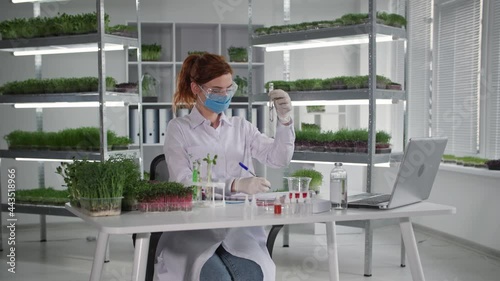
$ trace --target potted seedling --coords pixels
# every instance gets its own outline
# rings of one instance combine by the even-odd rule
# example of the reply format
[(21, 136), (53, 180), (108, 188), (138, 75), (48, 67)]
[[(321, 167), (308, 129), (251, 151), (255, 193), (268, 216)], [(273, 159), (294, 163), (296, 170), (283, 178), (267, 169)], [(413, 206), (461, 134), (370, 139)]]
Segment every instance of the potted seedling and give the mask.
[(70, 199), (77, 200), (83, 212), (90, 216), (111, 216), (120, 214), (124, 188), (128, 179), (128, 175), (123, 172), (125, 167), (130, 165), (126, 162), (131, 162), (135, 163), (133, 159), (118, 156), (116, 157), (111, 157), (107, 160), (102, 162), (92, 162), (85, 160), (77, 160), (71, 163), (63, 163), (57, 169), (57, 173), (61, 174), (68, 185), (68, 190), (70, 193)]
[(108, 139), (108, 143), (110, 143), (112, 150), (125, 150), (129, 149), (129, 146), (132, 142), (129, 137), (116, 137), (112, 140), (111, 144)]
[(160, 182), (152, 182), (145, 180), (137, 182), (133, 189), (135, 198), (137, 201), (137, 207), (139, 211), (146, 212), (163, 212), (167, 210), (167, 206), (165, 201), (166, 187), (167, 189), (166, 183)]
[(207, 163), (207, 171), (206, 180), (207, 182), (211, 182), (212, 180), (212, 169), (213, 165), (216, 165), (217, 155), (217, 154), (212, 158), (211, 159), (210, 154), (207, 154), (207, 157), (203, 158), (202, 160)]
[(185, 211), (190, 211), (192, 208), (192, 199), (193, 187), (184, 187), (182, 184), (174, 182), (156, 182), (140, 181), (135, 188), (135, 192), (138, 203), (138, 209), (143, 212), (155, 212), (176, 211), (180, 210)]
[(390, 143), (391, 135), (388, 133), (382, 130), (376, 133), (376, 153), (389, 153), (391, 152)]
[(228, 48), (228, 55), (229, 53), (230, 62), (247, 62), (248, 60), (247, 48), (243, 47), (236, 47), (232, 46)]
[(500, 159), (496, 160), (490, 160), (485, 163), (488, 167), (489, 170), (500, 170)]
[(323, 175), (319, 172), (313, 169), (300, 169), (295, 171), (289, 176), (294, 177), (307, 177), (311, 178), (311, 180), (309, 184), (309, 190), (311, 190), (318, 194), (320, 190), (320, 186), (322, 185)]
[(248, 82), (246, 77), (241, 77), (238, 75), (235, 76), (234, 81), (238, 86), (238, 88), (234, 96), (245, 96), (247, 90)]

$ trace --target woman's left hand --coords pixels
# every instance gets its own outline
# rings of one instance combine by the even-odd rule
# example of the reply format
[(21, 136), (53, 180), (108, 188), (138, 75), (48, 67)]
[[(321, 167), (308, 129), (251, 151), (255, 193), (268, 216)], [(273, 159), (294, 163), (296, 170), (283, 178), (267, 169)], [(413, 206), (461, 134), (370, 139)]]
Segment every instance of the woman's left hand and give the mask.
[(289, 97), (288, 93), (280, 89), (275, 89), (277, 90), (270, 91), (268, 95), (269, 95), (270, 99), (273, 100), (276, 108), (278, 119), (282, 124), (286, 124), (290, 122), (291, 121), (290, 114), (292, 108), (291, 101), (290, 97)]

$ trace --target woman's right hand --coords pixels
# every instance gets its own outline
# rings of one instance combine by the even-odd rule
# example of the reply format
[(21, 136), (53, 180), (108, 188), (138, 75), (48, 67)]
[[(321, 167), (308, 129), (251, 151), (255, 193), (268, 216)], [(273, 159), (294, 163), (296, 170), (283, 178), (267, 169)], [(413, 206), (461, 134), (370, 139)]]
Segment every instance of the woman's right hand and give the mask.
[(248, 177), (246, 178), (236, 178), (233, 182), (234, 191), (238, 193), (239, 192), (245, 193), (251, 195), (258, 193), (265, 192), (269, 190), (271, 186), (270, 182), (266, 179), (261, 177)]

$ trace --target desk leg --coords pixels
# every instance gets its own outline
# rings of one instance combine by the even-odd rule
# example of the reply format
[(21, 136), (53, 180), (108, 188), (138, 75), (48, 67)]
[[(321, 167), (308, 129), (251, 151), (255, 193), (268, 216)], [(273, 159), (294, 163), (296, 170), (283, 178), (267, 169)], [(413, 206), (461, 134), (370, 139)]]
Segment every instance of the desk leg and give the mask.
[(402, 236), (407, 254), (413, 281), (425, 281), (423, 270), (421, 263), (416, 241), (413, 229), (412, 224), (409, 218), (401, 218), (400, 225)]
[(330, 281), (338, 281), (339, 279), (338, 257), (336, 237), (336, 229), (335, 222), (326, 222), (327, 240), (327, 249), (328, 253), (329, 265)]
[(98, 235), (95, 253), (93, 262), (92, 267), (90, 281), (100, 281), (104, 262), (106, 249), (108, 242), (109, 238), (109, 234), (101, 232), (99, 232)]
[(132, 277), (132, 281), (141, 281), (145, 280), (146, 270), (148, 257), (149, 245), (151, 233), (138, 233), (136, 237), (134, 256), (134, 260)]

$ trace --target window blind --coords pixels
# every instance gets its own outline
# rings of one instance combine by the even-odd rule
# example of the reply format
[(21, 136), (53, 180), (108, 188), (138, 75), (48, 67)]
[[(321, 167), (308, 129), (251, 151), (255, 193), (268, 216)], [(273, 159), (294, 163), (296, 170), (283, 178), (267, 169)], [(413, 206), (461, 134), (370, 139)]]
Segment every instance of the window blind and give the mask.
[(434, 136), (448, 136), (448, 142), (446, 153), (458, 155), (477, 155), (479, 128), (479, 74), (481, 38), (481, 0), (458, 0), (456, 1), (448, 1), (443, 4), (438, 3), (436, 7), (437, 16), (436, 27), (436, 39), (434, 43), (436, 56), (435, 61), (435, 69), (433, 85), (432, 131)]
[(432, 22), (431, 24), (432, 1), (424, 0), (418, 0), (414, 1), (409, 1), (408, 38), (409, 42), (408, 47), (408, 63), (409, 61), (407, 88), (409, 102), (408, 107), (409, 120), (408, 121), (408, 137), (425, 137), (429, 135), (430, 103), (431, 63), (432, 59), (431, 52), (431, 40)]
[(490, 80), (487, 88), (486, 89), (486, 131), (486, 157), (492, 159), (500, 159), (500, 1), (494, 0), (490, 2), (488, 19), (490, 24), (489, 25), (488, 35), (489, 40), (488, 49), (488, 63), (490, 64), (488, 68)]

